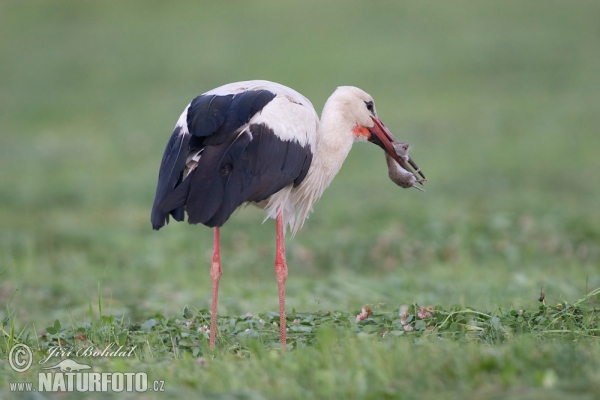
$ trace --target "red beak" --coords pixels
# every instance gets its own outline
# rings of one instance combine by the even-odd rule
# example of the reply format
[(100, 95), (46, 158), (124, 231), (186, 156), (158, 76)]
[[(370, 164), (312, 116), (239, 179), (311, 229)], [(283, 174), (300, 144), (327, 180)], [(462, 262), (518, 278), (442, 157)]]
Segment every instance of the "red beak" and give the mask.
[[(417, 172), (423, 179), (417, 179), (417, 182), (421, 184), (426, 180), (425, 176), (410, 156), (406, 155), (404, 158), (397, 154), (394, 148), (394, 144), (400, 143), (397, 140), (379, 119), (375, 117), (371, 117), (374, 123), (373, 127), (369, 129), (371, 136), (368, 140), (378, 145), (404, 169), (412, 173), (416, 176)], [(407, 165), (407, 161), (414, 169), (414, 171)]]

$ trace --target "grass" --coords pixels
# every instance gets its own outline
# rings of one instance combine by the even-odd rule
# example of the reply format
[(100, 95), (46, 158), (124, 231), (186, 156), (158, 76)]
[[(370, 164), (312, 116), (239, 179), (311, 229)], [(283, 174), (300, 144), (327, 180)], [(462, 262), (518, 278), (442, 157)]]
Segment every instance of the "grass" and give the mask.
[[(33, 346), (35, 361), (45, 356), (50, 346), (119, 343), (137, 348), (130, 358), (80, 358), (99, 371), (146, 371), (151, 379), (165, 380), (166, 396), (220, 398), (427, 398), (438, 397), (593, 398), (600, 387), (597, 309), (600, 259), (599, 162), (600, 55), (597, 51), (597, 5), (589, 0), (569, 5), (551, 1), (377, 3), (327, 2), (235, 4), (134, 2), (124, 4), (8, 1), (0, 6), (0, 46), (0, 269), (0, 389), (12, 382), (37, 380), (38, 367), (19, 375), (4, 362), (11, 345), (19, 341)], [(335, 86), (353, 84), (373, 94), (380, 117), (398, 138), (412, 144), (412, 155), (428, 176), (427, 193), (401, 190), (389, 181), (381, 150), (358, 143), (300, 233), (287, 243), (290, 272), (287, 295), (292, 352), (278, 353), (271, 323), (278, 305), (274, 272), (274, 223), (251, 207), (239, 211), (222, 230), (223, 275), (220, 292), (218, 349), (208, 353), (203, 325), (210, 305), (209, 266), (212, 232), (200, 226), (173, 223), (159, 232), (150, 231), (149, 216), (160, 155), (179, 113), (193, 96), (223, 83), (254, 78), (274, 80), (298, 89), (320, 110)], [(409, 305), (411, 332), (405, 331), (398, 312), (401, 305)], [(412, 306), (434, 306), (434, 316), (424, 322)], [(355, 318), (367, 304), (374, 314), (357, 324)], [(543, 286), (547, 305), (538, 301)]]
[[(122, 348), (135, 352), (135, 358), (86, 357), (98, 372), (144, 370), (152, 379), (159, 378), (167, 382), (168, 394), (179, 397), (196, 391), (211, 398), (226, 393), (235, 398), (292, 397), (317, 398), (342, 396), (346, 398), (435, 397), (439, 391), (454, 388), (447, 396), (517, 396), (533, 394), (556, 398), (581, 391), (598, 390), (597, 371), (600, 365), (597, 341), (600, 312), (593, 304), (600, 298), (600, 288), (572, 304), (540, 305), (538, 309), (487, 312), (454, 306), (446, 311), (442, 306), (420, 307), (416, 304), (386, 311), (385, 306), (364, 307), (360, 316), (340, 311), (292, 313), (288, 315), (289, 347), (292, 351), (284, 355), (279, 352), (277, 313), (269, 312), (256, 316), (221, 316), (218, 321), (219, 347), (214, 351), (209, 350), (207, 326), (210, 318), (209, 310), (193, 310), (186, 307), (180, 316), (169, 317), (159, 314), (139, 324), (112, 316), (91, 316), (92, 322), (81, 323), (74, 321), (64, 328), (58, 319), (39, 337), (26, 335), (18, 339), (33, 346), (41, 363), (51, 366), (57, 362), (56, 349), (73, 354), (116, 351)], [(25, 380), (35, 381), (37, 372), (32, 370), (22, 375)], [(301, 378), (303, 385), (291, 384)], [(3, 351), (10, 346), (6, 341)], [(353, 367), (339, 370), (344, 365)]]

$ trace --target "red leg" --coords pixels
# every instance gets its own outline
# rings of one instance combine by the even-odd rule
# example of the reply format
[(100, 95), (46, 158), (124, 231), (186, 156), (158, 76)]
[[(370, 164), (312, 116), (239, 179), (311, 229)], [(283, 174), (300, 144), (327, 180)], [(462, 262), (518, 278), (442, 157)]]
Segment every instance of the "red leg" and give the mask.
[(285, 302), (285, 285), (288, 274), (285, 253), (285, 233), (282, 213), (279, 209), (276, 220), (276, 255), (275, 268), (278, 287), (280, 311), (280, 338), (282, 351), (284, 351), (286, 347), (286, 325)]
[(210, 271), (210, 275), (212, 283), (212, 301), (211, 316), (210, 339), (210, 349), (214, 349), (215, 344), (216, 328), (217, 302), (219, 281), (222, 274), (222, 269), (220, 259), (220, 243), (219, 227), (214, 227), (214, 239), (213, 256)]

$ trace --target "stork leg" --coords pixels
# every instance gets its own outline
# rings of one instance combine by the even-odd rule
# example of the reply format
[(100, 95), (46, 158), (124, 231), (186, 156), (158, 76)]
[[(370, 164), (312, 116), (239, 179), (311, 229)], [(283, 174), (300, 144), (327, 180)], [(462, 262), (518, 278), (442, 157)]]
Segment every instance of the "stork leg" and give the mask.
[(276, 252), (275, 269), (278, 286), (280, 313), (280, 339), (282, 351), (285, 351), (286, 345), (286, 325), (285, 302), (285, 285), (288, 274), (285, 253), (285, 234), (282, 211), (279, 209), (277, 214), (276, 223)]
[(219, 281), (222, 274), (222, 268), (220, 260), (220, 240), (219, 227), (214, 227), (214, 239), (213, 256), (210, 271), (210, 275), (212, 283), (212, 299), (211, 316), (210, 339), (210, 349), (214, 349), (215, 344), (216, 328), (217, 305)]

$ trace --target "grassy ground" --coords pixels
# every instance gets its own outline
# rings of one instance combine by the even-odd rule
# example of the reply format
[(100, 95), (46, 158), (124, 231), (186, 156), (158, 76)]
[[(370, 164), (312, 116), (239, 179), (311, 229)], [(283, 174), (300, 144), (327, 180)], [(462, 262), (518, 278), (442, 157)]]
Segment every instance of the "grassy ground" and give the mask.
[[(120, 343), (136, 347), (135, 356), (125, 359), (81, 358), (100, 371), (146, 371), (151, 379), (164, 380), (167, 392), (146, 397), (185, 396), (220, 398), (430, 398), (437, 397), (594, 398), (600, 390), (597, 310), (600, 268), (600, 134), (600, 58), (597, 2), (564, 3), (547, 1), (377, 3), (353, 2), (250, 3), (156, 2), (97, 3), (4, 1), (0, 5), (0, 282), (0, 313), (4, 331), (0, 347), (0, 389), (12, 382), (36, 379), (39, 367), (19, 375), (6, 364), (7, 350), (17, 337), (33, 347), (36, 362), (60, 339), (67, 345)], [(193, 96), (226, 82), (264, 78), (287, 84), (308, 96), (319, 111), (335, 86), (351, 84), (364, 89), (374, 96), (380, 117), (398, 138), (412, 144), (412, 155), (428, 176), (427, 193), (397, 188), (388, 178), (383, 156), (377, 147), (358, 143), (301, 232), (288, 243), (288, 310), (298, 312), (293, 351), (281, 355), (275, 350), (268, 323), (278, 305), (274, 275), (274, 224), (253, 208), (242, 209), (222, 230), (223, 274), (219, 307), (221, 336), (215, 354), (209, 354), (202, 325), (211, 301), (208, 274), (212, 232), (205, 227), (174, 223), (157, 233), (150, 230), (149, 215), (161, 153), (179, 113)], [(413, 308), (410, 332), (406, 332), (398, 314), (401, 305), (435, 306), (435, 318), (422, 324)], [(354, 319), (367, 304), (375, 315), (357, 324)], [(546, 306), (537, 301), (544, 286)]]

